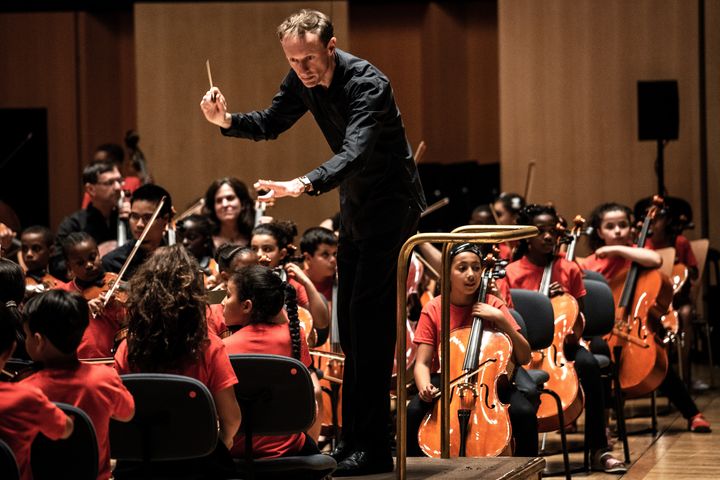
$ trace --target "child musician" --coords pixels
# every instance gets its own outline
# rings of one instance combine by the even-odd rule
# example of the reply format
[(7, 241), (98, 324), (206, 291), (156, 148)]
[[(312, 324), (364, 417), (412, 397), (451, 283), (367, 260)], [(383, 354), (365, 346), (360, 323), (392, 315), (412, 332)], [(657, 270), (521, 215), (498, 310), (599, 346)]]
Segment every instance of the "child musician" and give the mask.
[(62, 240), (62, 246), (67, 267), (74, 279), (58, 288), (66, 291), (78, 293), (88, 301), (90, 318), (88, 327), (84, 331), (77, 353), (79, 358), (99, 358), (112, 357), (116, 334), (120, 331), (124, 322), (125, 312), (124, 308), (117, 298), (125, 294), (116, 295), (104, 306), (105, 295), (117, 278), (116, 274), (104, 271), (96, 241), (87, 232), (72, 232)]
[(41, 226), (31, 226), (24, 230), (21, 235), (21, 254), (23, 262), (25, 266), (26, 285), (33, 290), (39, 289), (40, 291), (56, 287), (62, 284), (62, 282), (50, 274), (48, 270), (52, 246), (54, 241), (52, 233), (47, 227)]
[(213, 257), (213, 249), (212, 228), (208, 219), (201, 215), (194, 214), (185, 218), (177, 224), (178, 242), (182, 244), (196, 259), (205, 277), (205, 284), (208, 289), (211, 289), (220, 283), (218, 267), (217, 263)]
[[(472, 244), (461, 244), (451, 250), (451, 272), (450, 323), (451, 329), (472, 325), (474, 315), (480, 317), (491, 327), (508, 335), (513, 345), (513, 359), (516, 365), (528, 364), (530, 358), (530, 347), (527, 341), (520, 333), (520, 329), (502, 300), (492, 295), (487, 296), (488, 303), (477, 303), (482, 268), (480, 247)], [(431, 408), (440, 384), (438, 352), (440, 337), (441, 307), (441, 296), (437, 296), (424, 306), (415, 332), (414, 343), (418, 346), (414, 371), (415, 380), (419, 393), (408, 405), (408, 455), (422, 455), (416, 433), (424, 416)], [(524, 395), (518, 391), (514, 385), (508, 384), (499, 390), (501, 401), (510, 404), (509, 414), (515, 441), (515, 456), (537, 456), (537, 430), (536, 409)]]
[(83, 410), (91, 418), (97, 436), (99, 459), (98, 479), (105, 480), (111, 478), (110, 459), (109, 430), (110, 419), (126, 422), (132, 419), (134, 412), (134, 399), (123, 384), (117, 372), (108, 366), (83, 363), (79, 362), (77, 351), (88, 325), (89, 314), (87, 301), (79, 295), (59, 290), (54, 290), (28, 300), (24, 310), (25, 317), (24, 328), (26, 339), (26, 348), (31, 358), (42, 365), (41, 369), (20, 383), (38, 388), (51, 400), (73, 405)]
[(290, 221), (274, 221), (269, 223), (261, 224), (254, 228), (251, 239), (251, 246), (258, 256), (258, 261), (262, 264), (281, 272), (281, 276), (287, 276), (287, 281), (296, 289), (298, 305), (309, 310), (313, 320), (313, 327), (317, 334), (317, 339), (312, 345), (321, 345), (327, 338), (330, 316), (326, 303), (312, 282), (298, 265), (289, 260), (297, 248), (291, 243), (297, 234), (296, 225)]
[(18, 264), (6, 258), (0, 257), (0, 305), (5, 305), (17, 314), (8, 318), (15, 319), (14, 326), (16, 333), (16, 346), (13, 354), (14, 358), (29, 360), (24, 344), (24, 336), (22, 326), (22, 318), (20, 314), (20, 309), (25, 296), (26, 289), (25, 276), (22, 267)]
[[(558, 233), (557, 226), (559, 219), (553, 207), (534, 204), (528, 204), (518, 214), (517, 222), (521, 225), (535, 225), (541, 233), (530, 239), (520, 241), (515, 251), (516, 260), (506, 267), (506, 277), (498, 282), (507, 283), (508, 287), (538, 291), (547, 265), (552, 262), (550, 296), (568, 293), (577, 300), (581, 312), (583, 307), (583, 299), (586, 294), (581, 271), (578, 265), (554, 254), (558, 241)], [(567, 359), (573, 362), (584, 391), (586, 424), (585, 429), (585, 442), (589, 446), (593, 461), (593, 468), (608, 473), (624, 473), (628, 470), (622, 462), (614, 458), (608, 450), (604, 396), (599, 366), (594, 356), (578, 342), (579, 339), (575, 333), (566, 337), (564, 352)]]
[(337, 259), (338, 239), (332, 231), (322, 227), (312, 227), (304, 232), (300, 242), (300, 249), (304, 259), (304, 271), (320, 293), (323, 295), (328, 302), (332, 301), (332, 292), (337, 270)]
[[(173, 467), (183, 471), (190, 469), (217, 471), (217, 478), (223, 478), (233, 467), (227, 449), (232, 446), (234, 437), (240, 425), (240, 411), (233, 388), (237, 381), (224, 345), (217, 336), (208, 332), (206, 317), (206, 302), (203, 284), (197, 262), (181, 245), (159, 248), (138, 270), (129, 283), (129, 293), (127, 302), (128, 336), (120, 345), (115, 355), (115, 366), (119, 373), (154, 372), (179, 374), (195, 378), (207, 386), (213, 396), (219, 419), (219, 442), (215, 452), (209, 457)], [(119, 479), (118, 470), (128, 474), (132, 471), (132, 465), (124, 465), (122, 470), (119, 463), (114, 476)]]
[[(308, 367), (313, 366), (307, 343), (300, 329), (294, 288), (280, 279), (271, 269), (258, 265), (243, 268), (231, 276), (228, 285), (228, 294), (223, 302), (226, 324), (235, 332), (224, 340), (228, 354), (253, 353), (260, 353), (281, 355), (296, 358)], [(285, 436), (258, 436), (253, 439), (253, 453), (256, 458), (263, 458), (320, 453), (310, 435), (302, 433)], [(231, 452), (234, 457), (240, 458), (244, 457), (244, 435), (237, 435)], [(287, 319), (282, 309), (285, 304), (287, 311)], [(311, 369), (311, 376), (315, 377), (315, 372)]]
[[(30, 456), (32, 443), (39, 432), (53, 440), (69, 438), (73, 430), (73, 420), (55, 405), (37, 388), (20, 383), (0, 382), (0, 438), (9, 445), (14, 454), (22, 480), (32, 480)], [(14, 302), (7, 302), (11, 305), (0, 304), (0, 369), (4, 368), (6, 363), (11, 356), (17, 342), (16, 327), (20, 315)]]
[[(632, 211), (626, 206), (615, 203), (606, 203), (596, 207), (589, 220), (593, 230), (589, 240), (594, 253), (582, 262), (583, 268), (601, 273), (606, 279), (610, 280), (628, 268), (633, 261), (645, 268), (658, 268), (663, 262), (658, 252), (634, 246), (631, 231)], [(700, 412), (689, 394), (685, 385), (680, 379), (674, 368), (670, 367), (663, 382), (659, 388), (688, 420), (688, 429), (693, 432), (706, 433), (711, 431), (711, 425)], [(610, 351), (603, 349), (595, 350), (596, 344), (590, 344), (595, 353), (609, 355)]]

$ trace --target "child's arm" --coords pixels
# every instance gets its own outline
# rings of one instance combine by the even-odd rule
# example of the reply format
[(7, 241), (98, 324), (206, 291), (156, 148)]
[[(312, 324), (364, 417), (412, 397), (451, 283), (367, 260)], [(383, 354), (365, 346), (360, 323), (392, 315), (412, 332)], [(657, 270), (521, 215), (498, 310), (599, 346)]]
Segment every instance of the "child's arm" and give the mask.
[(473, 315), (492, 322), (497, 330), (505, 333), (510, 337), (513, 348), (513, 358), (517, 364), (524, 365), (530, 362), (531, 356), (531, 350), (529, 344), (519, 331), (514, 329), (502, 310), (484, 303), (476, 303), (473, 308)]
[(651, 268), (659, 268), (662, 264), (662, 257), (655, 251), (643, 248), (621, 245), (608, 245), (598, 248), (594, 253), (600, 258), (604, 258), (607, 256), (619, 256), (629, 260), (635, 262), (644, 267)]
[(318, 329), (323, 329), (328, 328), (330, 321), (330, 316), (328, 307), (323, 298), (307, 275), (303, 271), (299, 266), (294, 263), (289, 263), (284, 267), (289, 276), (303, 285), (308, 295), (309, 310), (313, 320), (313, 326)]
[(414, 370), (414, 374), (415, 382), (419, 392), (420, 399), (426, 402), (431, 402), (439, 390), (431, 382), (431, 368), (434, 355), (434, 347), (428, 344), (419, 344), (417, 349)]
[(241, 421), (241, 412), (235, 394), (234, 387), (231, 386), (223, 389), (213, 394), (219, 419), (220, 427), (219, 437), (228, 449), (232, 449), (234, 437), (240, 427)]

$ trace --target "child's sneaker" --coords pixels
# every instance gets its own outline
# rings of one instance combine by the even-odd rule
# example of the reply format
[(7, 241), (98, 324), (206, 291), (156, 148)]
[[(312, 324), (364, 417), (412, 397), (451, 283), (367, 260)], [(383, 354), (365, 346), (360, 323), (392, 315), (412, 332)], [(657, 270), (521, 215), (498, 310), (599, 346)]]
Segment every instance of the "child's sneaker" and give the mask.
[(699, 413), (693, 417), (689, 421), (689, 425), (688, 427), (691, 432), (698, 433), (711, 433), (711, 428), (710, 424), (701, 413)]

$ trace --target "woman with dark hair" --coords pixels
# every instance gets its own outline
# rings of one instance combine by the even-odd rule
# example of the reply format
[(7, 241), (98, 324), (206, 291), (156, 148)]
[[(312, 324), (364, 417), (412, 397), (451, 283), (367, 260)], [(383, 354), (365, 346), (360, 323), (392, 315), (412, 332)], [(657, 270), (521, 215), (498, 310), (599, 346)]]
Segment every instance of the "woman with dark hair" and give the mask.
[(203, 212), (209, 218), (213, 225), (213, 241), (215, 249), (225, 243), (230, 243), (245, 246), (249, 243), (254, 222), (255, 212), (254, 203), (245, 184), (235, 177), (224, 177), (213, 182), (206, 191)]
[[(232, 274), (228, 282), (228, 294), (223, 303), (225, 319), (228, 326), (234, 333), (223, 340), (229, 354), (258, 353), (282, 355), (300, 360), (306, 367), (311, 367), (312, 363), (307, 343), (301, 332), (295, 290), (289, 283), (285, 282), (271, 269), (258, 265), (251, 265)], [(320, 453), (310, 435), (301, 433), (284, 436), (255, 437), (253, 441), (253, 453), (256, 458), (278, 457), (289, 455)], [(245, 453), (245, 440), (243, 435), (237, 435), (231, 452), (235, 458), (243, 458)], [(287, 311), (287, 319), (283, 311), (284, 305)], [(315, 375), (311, 369), (311, 376)]]
[(520, 211), (525, 205), (525, 199), (519, 194), (507, 192), (502, 192), (492, 204), (497, 220), (500, 225), (512, 225), (516, 224), (516, 219)]
[(119, 346), (115, 356), (115, 366), (119, 373), (155, 372), (179, 374), (195, 378), (207, 386), (213, 396), (218, 414), (220, 426), (218, 447), (212, 456), (197, 464), (198, 468), (217, 468), (224, 472), (231, 467), (227, 449), (232, 446), (234, 436), (240, 426), (240, 411), (233, 388), (237, 381), (223, 343), (216, 335), (208, 332), (206, 316), (206, 300), (198, 263), (180, 244), (169, 247), (161, 247), (142, 265), (129, 282), (129, 293), (126, 305), (128, 322), (127, 338)]

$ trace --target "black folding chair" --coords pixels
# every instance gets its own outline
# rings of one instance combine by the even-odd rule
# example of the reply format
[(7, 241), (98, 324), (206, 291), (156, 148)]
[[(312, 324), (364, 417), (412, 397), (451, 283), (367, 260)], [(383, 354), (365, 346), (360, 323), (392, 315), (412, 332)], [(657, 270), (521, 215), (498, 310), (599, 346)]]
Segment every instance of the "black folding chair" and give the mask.
[(218, 419), (213, 398), (207, 387), (196, 379), (178, 375), (151, 373), (123, 374), (122, 381), (135, 399), (135, 416), (129, 423), (111, 421), (110, 426), (111, 457), (119, 461), (114, 473), (115, 478), (209, 478), (201, 473), (202, 465), (197, 460), (210, 457), (215, 451), (218, 441)]
[[(548, 297), (536, 291), (520, 289), (511, 289), (511, 296), (515, 309), (521, 316), (524, 322), (527, 333), (527, 339), (532, 351), (545, 349), (552, 345), (554, 334), (554, 314), (551, 302)], [(543, 476), (551, 476), (564, 473), (565, 477), (569, 480), (572, 472), (570, 467), (564, 417), (561, 400), (558, 394), (543, 385), (550, 379), (546, 371), (534, 369), (527, 369), (528, 374), (535, 382), (540, 393), (550, 395), (555, 401), (557, 406), (558, 418), (564, 467), (562, 472), (544, 472)]]
[(66, 439), (56, 440), (51, 440), (41, 433), (35, 439), (32, 445), (31, 456), (33, 480), (58, 479), (58, 472), (62, 472), (62, 477), (80, 480), (96, 480), (98, 475), (98, 446), (95, 428), (89, 416), (82, 410), (71, 405), (56, 402), (56, 405), (74, 420), (74, 428), (71, 436)]
[(0, 440), (0, 478), (10, 480), (19, 480), (20, 476), (18, 466), (13, 452), (10, 448), (9, 445), (2, 440)]
[(253, 459), (252, 437), (256, 435), (286, 435), (306, 431), (313, 423), (315, 416), (315, 400), (312, 380), (306, 367), (296, 359), (275, 355), (251, 354), (230, 355), (231, 362), (239, 381), (235, 388), (243, 419), (240, 430), (245, 434), (245, 459), (236, 461), (237, 466), (244, 478), (279, 479), (320, 479), (328, 476), (336, 469), (337, 465), (334, 459), (328, 455), (318, 454), (306, 456), (290, 456), (275, 458)]
[[(599, 281), (587, 278), (584, 282), (587, 294), (584, 298), (585, 327), (582, 335), (586, 340), (590, 340), (594, 337), (603, 337), (612, 331), (615, 321), (615, 304), (612, 292), (605, 280)], [(624, 455), (625, 464), (630, 464), (629, 448), (623, 407), (624, 403), (619, 381), (618, 365), (612, 362), (609, 356), (601, 354), (594, 354), (601, 368), (601, 372), (611, 380), (613, 386), (618, 434), (623, 443)]]

